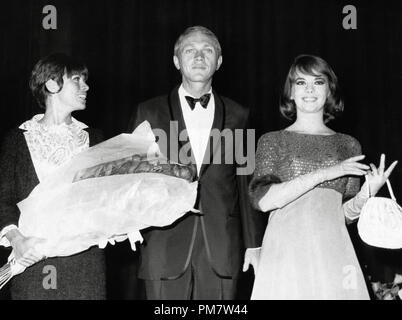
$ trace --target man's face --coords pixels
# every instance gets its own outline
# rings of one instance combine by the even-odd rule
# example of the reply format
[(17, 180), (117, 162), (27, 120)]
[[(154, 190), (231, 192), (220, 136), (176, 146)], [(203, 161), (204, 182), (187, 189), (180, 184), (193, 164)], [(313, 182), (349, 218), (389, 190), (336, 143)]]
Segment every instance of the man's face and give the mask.
[(207, 36), (199, 32), (189, 34), (183, 41), (179, 50), (178, 56), (174, 56), (174, 63), (177, 69), (181, 71), (183, 78), (183, 80), (191, 82), (200, 82), (205, 83), (211, 80), (215, 71), (218, 70), (222, 62), (222, 56), (219, 56), (214, 46), (214, 42)]

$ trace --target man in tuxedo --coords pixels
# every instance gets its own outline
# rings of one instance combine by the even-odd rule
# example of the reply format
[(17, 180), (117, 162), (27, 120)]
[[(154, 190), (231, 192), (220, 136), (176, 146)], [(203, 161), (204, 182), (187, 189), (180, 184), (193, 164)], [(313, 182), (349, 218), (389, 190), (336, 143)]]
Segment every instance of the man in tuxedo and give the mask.
[[(244, 270), (250, 263), (255, 267), (259, 249), (252, 249), (260, 246), (262, 235), (261, 227), (257, 221), (257, 214), (253, 213), (248, 201), (247, 190), (247, 176), (237, 174), (235, 161), (226, 161), (235, 159), (235, 145), (222, 145), (231, 139), (220, 138), (214, 142), (212, 132), (221, 132), (225, 129), (233, 134), (235, 129), (245, 129), (248, 117), (248, 110), (235, 102), (218, 94), (211, 86), (214, 73), (219, 69), (222, 63), (221, 47), (217, 38), (209, 29), (201, 26), (187, 28), (175, 43), (173, 62), (182, 75), (182, 83), (168, 95), (154, 98), (139, 105), (131, 120), (129, 127), (129, 132), (146, 119), (153, 129), (163, 130), (168, 138), (158, 140), (161, 148), (172, 161), (182, 162), (184, 153), (196, 165), (198, 182), (198, 196), (194, 212), (190, 212), (170, 226), (163, 228), (150, 228), (143, 233), (144, 242), (141, 248), (139, 278), (144, 279), (147, 299), (231, 299), (235, 297), (237, 281), (243, 259), (244, 248), (248, 248), (245, 252)], [(220, 164), (212, 159), (217, 156), (222, 160)], [(182, 151), (187, 147), (188, 153)]]

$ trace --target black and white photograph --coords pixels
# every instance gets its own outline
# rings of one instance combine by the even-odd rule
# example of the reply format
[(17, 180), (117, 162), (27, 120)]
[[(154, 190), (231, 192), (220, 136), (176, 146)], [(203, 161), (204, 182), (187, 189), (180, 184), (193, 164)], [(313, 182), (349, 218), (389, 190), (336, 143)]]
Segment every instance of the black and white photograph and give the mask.
[[(237, 319), (251, 319), (250, 309), (257, 300), (367, 300), (402, 300), (402, 207), (402, 113), (402, 0), (379, 1), (307, 0), (17, 0), (0, 4), (0, 300), (134, 300), (153, 303), (147, 312), (162, 319), (174, 316), (190, 319), (218, 318), (230, 315)], [(182, 304), (194, 299), (198, 304)]]

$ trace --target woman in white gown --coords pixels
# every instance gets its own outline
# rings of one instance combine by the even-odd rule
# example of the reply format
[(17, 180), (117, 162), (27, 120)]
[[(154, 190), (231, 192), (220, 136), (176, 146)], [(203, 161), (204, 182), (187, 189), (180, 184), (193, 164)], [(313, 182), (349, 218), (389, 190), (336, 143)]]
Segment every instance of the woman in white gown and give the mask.
[[(252, 295), (252, 299), (368, 299), (369, 297), (363, 275), (346, 228), (345, 220), (357, 219), (361, 209), (368, 197), (368, 183), (372, 197), (381, 188), (395, 166), (396, 161), (385, 171), (384, 166), (385, 158), (382, 154), (378, 170), (372, 163), (368, 166), (358, 162), (364, 159), (359, 142), (351, 136), (335, 132), (326, 126), (326, 123), (343, 110), (343, 103), (339, 95), (336, 75), (325, 61), (318, 57), (307, 55), (303, 55), (296, 58), (288, 74), (281, 102), (281, 113), (295, 123), (283, 130), (265, 133), (259, 140), (256, 157), (256, 168), (250, 186), (250, 194), (254, 207), (264, 212), (271, 212), (261, 249), (255, 253), (259, 258)], [(367, 181), (360, 190), (359, 177), (364, 175)]]

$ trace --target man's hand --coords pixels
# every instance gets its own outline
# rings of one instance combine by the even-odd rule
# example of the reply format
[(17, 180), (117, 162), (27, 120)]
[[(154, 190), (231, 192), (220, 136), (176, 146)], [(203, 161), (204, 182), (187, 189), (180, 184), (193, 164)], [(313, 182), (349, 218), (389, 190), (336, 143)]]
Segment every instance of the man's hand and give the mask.
[(243, 272), (245, 272), (248, 270), (250, 263), (253, 267), (254, 271), (255, 274), (258, 268), (260, 255), (261, 248), (247, 248), (245, 254), (243, 268)]

